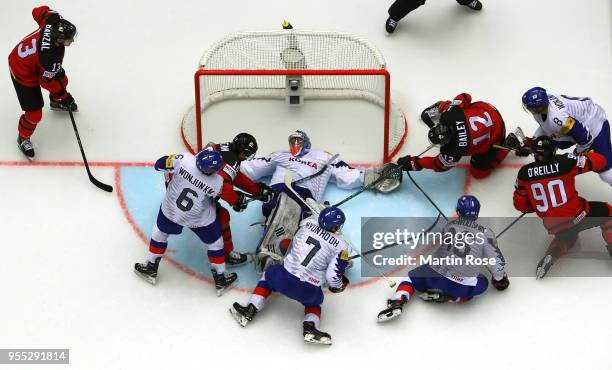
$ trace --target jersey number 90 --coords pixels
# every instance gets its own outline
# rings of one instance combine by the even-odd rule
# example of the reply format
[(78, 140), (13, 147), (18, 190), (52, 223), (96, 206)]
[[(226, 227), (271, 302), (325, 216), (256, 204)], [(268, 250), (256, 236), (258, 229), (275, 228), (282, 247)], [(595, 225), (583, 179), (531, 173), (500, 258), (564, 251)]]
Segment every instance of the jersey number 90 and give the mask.
[(545, 188), (543, 184), (537, 182), (530, 185), (533, 198), (537, 201), (536, 208), (538, 211), (543, 213), (548, 211), (551, 207), (556, 208), (566, 203), (567, 201), (567, 197), (563, 181), (558, 179), (548, 182), (546, 188)]

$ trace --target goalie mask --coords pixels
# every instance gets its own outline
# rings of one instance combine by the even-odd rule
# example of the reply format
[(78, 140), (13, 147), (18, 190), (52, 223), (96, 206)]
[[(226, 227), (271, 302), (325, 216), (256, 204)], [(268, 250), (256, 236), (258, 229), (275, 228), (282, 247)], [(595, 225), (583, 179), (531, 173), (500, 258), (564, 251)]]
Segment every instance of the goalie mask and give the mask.
[(289, 136), (288, 140), (289, 142), (289, 148), (292, 156), (296, 157), (300, 157), (306, 154), (310, 151), (311, 147), (311, 143), (309, 138), (307, 134), (303, 131), (297, 130)]

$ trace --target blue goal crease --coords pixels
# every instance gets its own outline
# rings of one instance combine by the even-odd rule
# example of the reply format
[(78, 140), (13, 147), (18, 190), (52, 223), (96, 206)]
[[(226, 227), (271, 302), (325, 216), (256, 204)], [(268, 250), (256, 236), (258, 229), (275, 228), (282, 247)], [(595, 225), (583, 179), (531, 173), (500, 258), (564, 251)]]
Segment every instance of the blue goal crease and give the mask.
[[(360, 237), (361, 217), (394, 217), (437, 216), (436, 210), (410, 181), (404, 181), (399, 189), (389, 194), (380, 194), (365, 192), (344, 204), (342, 208), (348, 217), (342, 231), (356, 248), (360, 248)], [(138, 228), (149, 239), (162, 200), (165, 194), (164, 178), (160, 173), (149, 167), (121, 167), (121, 187), (127, 210)], [(461, 168), (442, 173), (427, 171), (413, 173), (413, 177), (428, 194), (447, 215), (453, 214), (457, 198), (462, 194), (466, 173)], [(187, 269), (199, 274), (211, 277), (210, 269), (205, 248), (197, 237), (186, 228), (181, 235), (170, 236), (168, 244), (172, 259)], [(253, 253), (263, 233), (262, 226), (248, 226), (263, 220), (260, 203), (254, 202), (244, 212), (237, 214), (229, 207), (234, 246), (237, 251), (249, 253)], [(252, 262), (234, 269), (240, 276), (239, 287), (253, 289), (260, 277), (254, 270)], [(324, 194), (324, 199), (333, 204), (350, 195), (354, 191), (341, 189), (330, 183)], [(361, 277), (360, 259), (355, 259), (355, 265), (347, 274), (352, 283), (371, 279)], [(143, 261), (146, 256), (147, 248), (140, 245)]]

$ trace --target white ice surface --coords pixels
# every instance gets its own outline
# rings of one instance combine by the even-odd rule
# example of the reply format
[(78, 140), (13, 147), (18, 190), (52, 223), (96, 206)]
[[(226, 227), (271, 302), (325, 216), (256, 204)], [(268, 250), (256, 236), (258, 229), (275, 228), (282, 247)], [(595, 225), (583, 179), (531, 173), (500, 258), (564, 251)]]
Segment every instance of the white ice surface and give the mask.
[[(558, 278), (536, 281), (532, 278), (513, 278), (510, 289), (502, 293), (492, 290), (482, 298), (463, 306), (433, 306), (414, 301), (409, 304), (404, 318), (384, 326), (375, 324), (375, 316), (393, 292), (381, 282), (350, 290), (341, 295), (326, 295), (322, 326), (334, 336), (332, 348), (315, 347), (301, 341), (301, 307), (286, 299), (273, 298), (266, 310), (248, 328), (240, 329), (226, 312), (231, 302), (248, 297), (237, 291), (216, 299), (211, 287), (167, 265), (162, 265), (163, 283), (152, 289), (134, 276), (131, 265), (144, 256), (146, 247), (125, 220), (117, 196), (99, 191), (89, 184), (82, 167), (43, 166), (15, 166), (24, 160), (15, 145), (17, 119), (21, 113), (6, 69), (0, 76), (0, 138), (0, 191), (3, 195), (0, 216), (0, 231), (4, 237), (0, 265), (0, 348), (71, 348), (71, 369), (224, 369), (400, 368), (505, 369), (609, 369), (612, 364), (610, 345), (612, 278)], [(474, 15), (451, 0), (431, 0), (402, 21), (394, 35), (386, 36), (383, 26), (390, 1), (340, 0), (283, 1), (273, 0), (221, 2), (205, 1), (65, 1), (49, 3), (79, 27), (78, 41), (66, 51), (65, 67), (81, 111), (76, 116), (89, 159), (96, 162), (150, 162), (165, 153), (183, 150), (178, 127), (182, 115), (193, 102), (193, 71), (204, 49), (227, 34), (241, 30), (278, 28), (282, 19), (289, 19), (297, 27), (348, 31), (367, 37), (383, 51), (391, 73), (394, 99), (411, 121), (405, 152), (417, 153), (426, 146), (424, 125), (417, 120), (422, 107), (464, 91), (498, 106), (511, 130), (518, 124), (529, 134), (536, 124), (521, 108), (520, 95), (528, 88), (539, 84), (553, 91), (592, 98), (612, 113), (611, 6), (606, 0), (486, 0), (484, 11)], [(68, 118), (45, 109), (44, 118), (33, 139), (40, 161), (80, 161), (80, 157)], [(515, 170), (503, 169), (485, 181), (472, 181), (468, 190), (481, 198), (484, 216), (514, 216), (511, 197)], [(18, 40), (36, 27), (29, 13), (38, 1), (4, 0), (0, 14), (0, 48), (7, 56)], [(592, 200), (610, 200), (610, 188), (592, 174), (578, 180), (580, 192)], [(112, 167), (93, 167), (96, 177), (112, 184), (114, 173)], [(348, 153), (358, 148), (331, 148)]]

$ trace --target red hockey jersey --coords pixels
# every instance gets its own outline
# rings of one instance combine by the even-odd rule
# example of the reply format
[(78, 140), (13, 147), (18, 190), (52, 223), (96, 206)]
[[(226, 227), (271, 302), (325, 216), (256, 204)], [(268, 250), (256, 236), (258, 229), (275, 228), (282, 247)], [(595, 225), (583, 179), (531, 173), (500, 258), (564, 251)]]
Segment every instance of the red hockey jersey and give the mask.
[(590, 153), (586, 156), (575, 156), (570, 154), (556, 155), (552, 161), (546, 163), (534, 162), (523, 166), (518, 172), (514, 195), (513, 194), (514, 207), (519, 211), (528, 213), (535, 212), (543, 219), (544, 226), (553, 234), (569, 228), (581, 221), (584, 216), (589, 212), (589, 205), (586, 199), (580, 197), (575, 187), (575, 176), (591, 171), (602, 171), (606, 165), (606, 158), (600, 154)]
[(463, 156), (469, 156), (489, 151), (493, 144), (501, 142), (505, 137), (505, 126), (502, 118), (498, 111), (489, 103), (479, 101), (472, 103), (470, 94), (464, 93), (459, 95), (452, 101), (445, 101), (440, 104), (439, 109), (442, 114), (440, 120), (449, 126), (454, 133), (454, 138), (448, 144), (441, 146), (438, 157), (424, 157), (419, 159), (419, 165), (424, 168), (432, 169), (438, 172), (448, 170), (458, 163)]
[(13, 77), (19, 84), (30, 87), (34, 87), (41, 86), (54, 94), (63, 91), (58, 79), (64, 79), (64, 85), (67, 83), (62, 66), (65, 48), (63, 45), (57, 46), (51, 40), (51, 29), (53, 24), (61, 18), (60, 14), (48, 8), (48, 6), (42, 6), (33, 9), (32, 14), (34, 19), (40, 27), (20, 41), (14, 48), (8, 58), (10, 71)]

